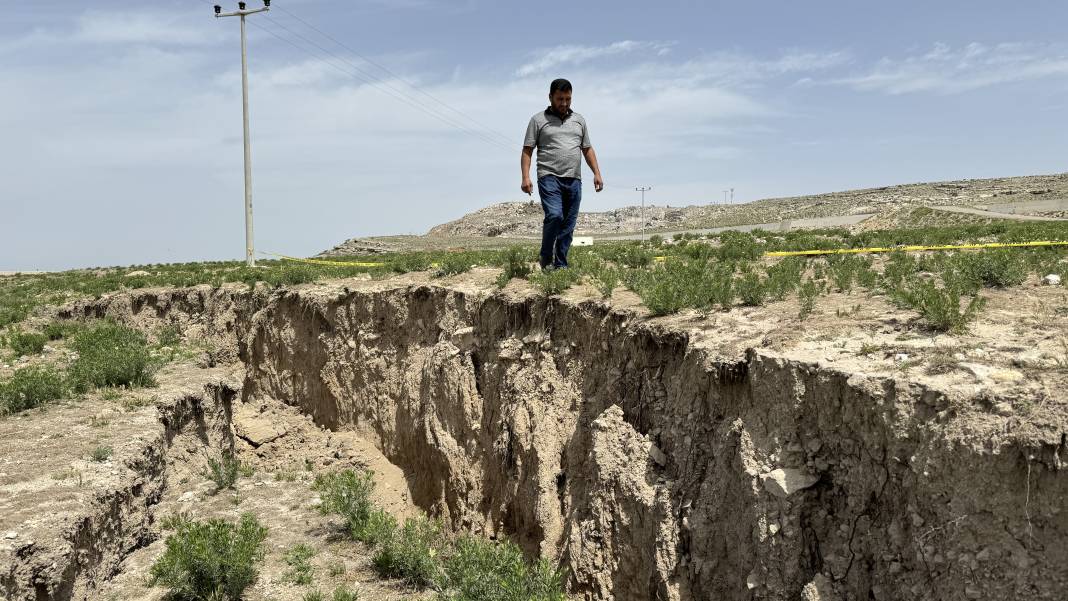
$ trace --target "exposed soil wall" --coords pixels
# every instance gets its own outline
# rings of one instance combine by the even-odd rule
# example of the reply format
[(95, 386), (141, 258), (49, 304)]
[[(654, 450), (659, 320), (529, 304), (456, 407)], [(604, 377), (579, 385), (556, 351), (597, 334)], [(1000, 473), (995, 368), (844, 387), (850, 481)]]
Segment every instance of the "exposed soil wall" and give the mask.
[(0, 553), (0, 561), (7, 564), (0, 566), (0, 593), (9, 601), (96, 599), (95, 591), (118, 572), (121, 563), (128, 554), (154, 540), (155, 507), (159, 502), (167, 485), (166, 455), (177, 436), (193, 437), (208, 449), (233, 448), (233, 440), (230, 428), (230, 407), (238, 392), (223, 379), (215, 379), (198, 389), (190, 390), (167, 399), (160, 404), (155, 429), (140, 433), (132, 451), (124, 460), (115, 483), (82, 503), (82, 510), (72, 514), (57, 516), (65, 526), (54, 532), (41, 532), (16, 545), (10, 554)]
[(800, 353), (758, 347), (728, 330), (702, 336), (598, 302), (539, 298), (513, 289), (491, 294), (484, 289), (410, 282), (402, 284), (316, 285), (272, 292), (198, 289), (118, 295), (71, 309), (67, 315), (107, 316), (149, 327), (162, 320), (195, 327), (241, 357), (247, 368), (242, 400), (277, 399), (299, 408), (324, 426), (358, 431), (404, 471), (414, 502), (455, 527), (516, 539), (528, 551), (556, 558), (568, 572), (570, 591), (586, 599), (850, 599), (1061, 599), (1068, 582), (1068, 480), (1060, 470), (1066, 442), (1064, 399), (1052, 399), (1042, 411), (1018, 417), (992, 392), (940, 387), (929, 378), (837, 368)]
[(1063, 418), (1025, 422), (990, 411), (997, 400), (945, 392), (899, 377), (847, 373), (761, 349), (723, 356), (728, 340), (694, 344), (686, 334), (592, 302), (580, 303), (422, 285), (368, 291), (313, 286), (274, 294), (251, 315), (241, 353), (247, 367), (246, 400), (265, 395), (299, 406), (329, 428), (354, 428), (373, 439), (389, 459), (404, 469), (415, 501), (455, 527), (514, 537), (529, 551), (558, 558), (569, 572), (571, 591), (591, 599), (926, 599), (1061, 598), (1068, 579), (1068, 516), (1062, 511), (1068, 480), (1058, 471), (1064, 447)]

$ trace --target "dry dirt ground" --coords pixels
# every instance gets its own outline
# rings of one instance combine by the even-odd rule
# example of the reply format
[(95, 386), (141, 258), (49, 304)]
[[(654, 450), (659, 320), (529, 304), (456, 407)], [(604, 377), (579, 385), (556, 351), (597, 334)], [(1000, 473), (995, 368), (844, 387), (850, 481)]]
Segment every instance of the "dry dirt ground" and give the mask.
[[(996, 474), (983, 457), (1021, 448), (1045, 449), (1068, 425), (1068, 293), (1033, 280), (1016, 289), (987, 291), (988, 307), (965, 335), (937, 334), (924, 330), (916, 315), (862, 293), (822, 296), (814, 313), (802, 321), (795, 299), (726, 312), (695, 312), (650, 319), (634, 294), (619, 288), (606, 302), (591, 287), (577, 286), (552, 303), (538, 298), (528, 282), (515, 280), (498, 293), (495, 269), (480, 269), (440, 280), (420, 272), (382, 281), (333, 280), (274, 292), (242, 336), (256, 373), (237, 363), (207, 368), (188, 362), (171, 365), (159, 375), (160, 387), (104, 399), (100, 393), (0, 420), (0, 566), (15, 566), (13, 577), (77, 599), (163, 599), (163, 590), (146, 586), (147, 569), (163, 549), (162, 518), (180, 513), (231, 519), (251, 510), (270, 528), (267, 561), (245, 598), (296, 600), (312, 589), (287, 582), (284, 553), (299, 542), (314, 547), (315, 586), (327, 593), (342, 582), (360, 590), (361, 600), (429, 597), (372, 575), (367, 549), (344, 538), (335, 519), (319, 515), (310, 482), (316, 473), (343, 467), (369, 468), (377, 474), (377, 500), (401, 518), (419, 505), (490, 532), (516, 529), (526, 549), (565, 555), (584, 579), (579, 598), (685, 598), (846, 600), (1018, 598), (1063, 599), (1068, 551), (1059, 450), (1031, 455), (1024, 466)], [(585, 388), (564, 378), (616, 369), (616, 352), (647, 338), (645, 354), (626, 359), (636, 378), (663, 416), (643, 416), (624, 400), (587, 423), (592, 440), (566, 484), (597, 490), (610, 477), (612, 496), (597, 499), (591, 519), (558, 546), (534, 535), (561, 531), (582, 499), (576, 490), (555, 518), (559, 477), (553, 466), (536, 467), (544, 455), (563, 462), (565, 451), (516, 450), (520, 463), (546, 472), (529, 482), (511, 473), (480, 475), (458, 466), (469, 453), (474, 467), (494, 454), (492, 441), (480, 446), (479, 423), (438, 424), (418, 411), (502, 390), (564, 404), (541, 405), (516, 397), (492, 411), (522, 413), (507, 431), (516, 440), (538, 444), (538, 423), (618, 383), (595, 379)], [(860, 513), (851, 492), (832, 498), (828, 487), (881, 479), (849, 450), (857, 443), (906, 447), (918, 434), (878, 412), (863, 423), (888, 440), (832, 442), (839, 433), (819, 420), (820, 436), (799, 442), (771, 425), (789, 406), (758, 404), (806, 381), (812, 391), (832, 380), (863, 388), (896, 385), (899, 397), (874, 401), (907, 406), (911, 389), (925, 389), (915, 415), (922, 436), (935, 436), (920, 459), (900, 456), (902, 491), (914, 491), (911, 481), (952, 472), (955, 484), (932, 478), (931, 490), (955, 490), (952, 499), (904, 497)], [(660, 385), (659, 374), (683, 369), (667, 352), (678, 345), (699, 364), (736, 365), (740, 360), (767, 372), (766, 384), (753, 383), (752, 408), (734, 407), (755, 430), (741, 434), (743, 468), (728, 462), (695, 489), (682, 487), (696, 443), (671, 430), (701, 419), (692, 407), (667, 415), (693, 391), (685, 375)], [(473, 384), (449, 366), (471, 355), (471, 333), (451, 316), (434, 317), (433, 311), (468, 309), (497, 297), (500, 323), (531, 322), (534, 328), (491, 342), (481, 356), (493, 380)], [(190, 293), (146, 290), (106, 296), (96, 303), (102, 313), (148, 328), (168, 319), (210, 337), (223, 331), (203, 326), (224, 310), (168, 314), (169, 298)], [(486, 479), (515, 477), (515, 506), (495, 524), (449, 495), (461, 471), (467, 487)], [(217, 493), (204, 475), (206, 458), (231, 444), (256, 473)], [(781, 466), (824, 475), (821, 485), (782, 500), (767, 482)], [(740, 515), (759, 512), (760, 535), (714, 527), (711, 499), (731, 499)], [(820, 567), (798, 582), (791, 553), (804, 555), (805, 529), (826, 529)], [(856, 537), (885, 548), (884, 565), (871, 566), (870, 581), (855, 574)], [(758, 560), (756, 567), (699, 555), (722, 544), (725, 535)], [(452, 327), (427, 340), (423, 368), (408, 365), (422, 350), (397, 348), (436, 320)], [(694, 506), (691, 518), (658, 522), (657, 509), (669, 493)], [(348, 403), (359, 403), (362, 381), (383, 413), (370, 420), (359, 406), (330, 405), (324, 398), (346, 391)], [(842, 420), (857, 419), (838, 397), (803, 398), (795, 403), (833, 403)], [(675, 551), (661, 539), (692, 546), (696, 558), (675, 568)], [(716, 489), (738, 472), (764, 486)], [(412, 406), (388, 397), (399, 391), (429, 395)], [(965, 478), (951, 462), (962, 457), (979, 471)], [(575, 330), (536, 330), (551, 319), (562, 319)], [(430, 451), (397, 447), (411, 433)], [(100, 445), (113, 448), (106, 462), (89, 459)], [(994, 512), (978, 517), (961, 509), (970, 503)], [(408, 413), (426, 432), (403, 430)], [(651, 559), (634, 559), (627, 553), (648, 548)], [(588, 532), (591, 524), (615, 529), (614, 534)], [(863, 507), (876, 493), (855, 493)], [(997, 498), (983, 505), (984, 486)], [(796, 382), (773, 371), (790, 368)], [(529, 424), (530, 439), (513, 426)], [(455, 454), (438, 464), (435, 452)]]

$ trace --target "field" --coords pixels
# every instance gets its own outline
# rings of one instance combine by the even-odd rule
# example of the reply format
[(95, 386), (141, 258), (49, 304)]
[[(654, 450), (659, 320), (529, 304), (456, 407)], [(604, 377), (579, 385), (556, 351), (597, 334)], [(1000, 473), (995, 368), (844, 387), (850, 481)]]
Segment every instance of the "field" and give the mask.
[[(377, 263), (363, 267), (267, 260), (254, 270), (234, 262), (109, 267), (0, 277), (0, 482), (10, 493), (0, 500), (0, 553), (13, 552), (11, 572), (0, 573), (0, 586), (20, 592), (26, 569), (45, 570), (48, 591), (77, 587), (83, 598), (161, 600), (165, 595), (257, 599), (558, 599), (578, 585), (620, 599), (640, 581), (673, 587), (669, 569), (631, 550), (729, 531), (738, 521), (782, 527), (782, 543), (761, 533), (745, 560), (723, 555), (723, 572), (688, 574), (689, 590), (726, 595), (746, 579), (749, 561), (778, 565), (784, 544), (792, 561), (808, 561), (796, 533), (805, 519), (824, 536), (824, 576), (767, 586), (768, 595), (827, 589), (864, 591), (875, 585), (849, 577), (854, 532), (876, 505), (884, 522), (868, 531), (865, 556), (891, 553), (901, 568), (878, 568), (879, 582), (904, 578), (918, 600), (931, 574), (941, 574), (938, 596), (965, 584), (973, 567), (930, 563), (932, 537), (954, 553), (975, 556), (974, 539), (1002, 554), (980, 589), (999, 596), (1022, 590), (1012, 577), (1025, 557), (1032, 582), (1051, 594), (1061, 556), (1053, 498), (1062, 485), (1047, 455), (1066, 408), (1056, 392), (1068, 382), (1068, 246), (776, 257), (775, 251), (1064, 240), (1063, 223), (990, 221), (963, 216), (961, 225), (849, 231), (844, 229), (651, 236), (648, 242), (608, 241), (572, 249), (570, 269), (541, 272), (532, 246), (353, 255), (332, 260)], [(693, 488), (671, 489), (672, 503), (692, 503), (708, 526), (688, 530), (656, 505), (648, 481), (702, 478), (708, 465), (733, 452), (761, 465), (754, 477), (726, 465), (706, 484), (742, 507), (764, 507), (756, 517), (738, 509), (723, 517)], [(987, 466), (973, 474), (955, 472), (921, 487), (906, 469), (892, 478), (898, 494), (879, 502), (878, 453), (884, 438), (938, 463)], [(882, 389), (909, 408), (902, 416), (929, 415), (873, 434), (840, 433), (825, 418), (860, 430), (881, 422)], [(741, 412), (758, 446), (741, 452), (711, 411)], [(83, 572), (34, 568), (34, 562), (76, 557), (78, 540), (93, 540), (94, 563)], [(790, 494), (809, 472), (826, 475), (800, 505), (779, 509), (767, 499)], [(937, 524), (903, 541), (882, 539), (880, 532), (903, 519)], [(997, 493), (955, 495), (952, 507), (936, 501), (963, 481)], [(1025, 527), (1038, 542), (1002, 542), (998, 537)], [(997, 514), (1007, 525), (963, 522), (975, 512)], [(894, 223), (923, 225), (930, 214), (914, 209)], [(894, 498), (916, 498), (913, 518), (902, 517)], [(709, 541), (688, 552), (704, 562), (717, 555)], [(803, 514), (843, 502), (842, 515)], [(995, 486), (983, 479), (998, 469), (1010, 475)], [(719, 450), (691, 447), (697, 432)], [(613, 561), (631, 561), (632, 571), (609, 568)], [(780, 413), (791, 404), (806, 407), (793, 417)], [(645, 519), (657, 519), (659, 531), (640, 528)], [(801, 432), (817, 441), (783, 442)], [(1011, 483), (1026, 471), (1027, 488)]]

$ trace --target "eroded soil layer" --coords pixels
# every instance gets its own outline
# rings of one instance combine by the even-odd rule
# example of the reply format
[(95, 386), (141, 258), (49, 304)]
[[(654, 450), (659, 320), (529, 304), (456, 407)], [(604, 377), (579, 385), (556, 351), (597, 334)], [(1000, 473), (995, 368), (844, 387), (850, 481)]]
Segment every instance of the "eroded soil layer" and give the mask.
[[(1061, 599), (1068, 581), (1068, 517), (1064, 510), (1068, 481), (1060, 471), (1067, 420), (1060, 375), (1035, 372), (1014, 391), (884, 368), (860, 356), (834, 363), (801, 344), (776, 344), (781, 331), (745, 316), (693, 323), (645, 319), (637, 312), (582, 298), (546, 299), (512, 287), (494, 294), (482, 283), (444, 286), (411, 279), (388, 283), (322, 284), (272, 292), (219, 291), (143, 292), (73, 308), (68, 314), (108, 315), (135, 322), (156, 319), (183, 320), (234, 344), (248, 371), (241, 398), (248, 405), (275, 398), (298, 408), (332, 430), (356, 430), (402, 469), (415, 502), (453, 526), (516, 539), (530, 552), (557, 558), (568, 572), (570, 591), (588, 599)], [(1041, 406), (1022, 415), (1013, 408), (1039, 400)], [(1035, 386), (1055, 391), (1038, 399)]]
[[(126, 555), (156, 539), (154, 511), (166, 488), (165, 456), (178, 436), (194, 437), (206, 449), (217, 451), (233, 447), (229, 411), (240, 382), (233, 382), (220, 370), (194, 370), (183, 375), (181, 385), (165, 387), (157, 392), (158, 402), (127, 413), (108, 412), (78, 404), (54, 408), (44, 414), (0, 421), (0, 532), (5, 532), (0, 551), (0, 593), (11, 600), (95, 599), (94, 591), (118, 573)], [(86, 459), (92, 438), (114, 446), (114, 457), (97, 463)]]

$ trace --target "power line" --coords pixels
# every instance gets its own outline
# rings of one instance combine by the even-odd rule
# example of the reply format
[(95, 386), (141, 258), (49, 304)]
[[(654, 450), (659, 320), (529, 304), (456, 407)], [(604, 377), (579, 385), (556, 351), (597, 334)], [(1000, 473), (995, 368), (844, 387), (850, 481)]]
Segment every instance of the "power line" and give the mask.
[[(338, 56), (314, 41), (273, 19), (268, 18), (267, 20), (318, 49), (330, 57), (347, 65), (353, 70), (363, 74), (363, 76), (338, 68), (348, 75), (376, 87), (380, 90), (393, 98), (401, 101), (448, 125), (475, 136), (487, 142), (512, 151), (515, 147), (490, 137), (430, 108), (418, 100), (413, 98), (404, 92), (379, 79), (345, 58)], [(301, 49), (319, 60), (326, 61), (320, 57), (316, 57), (305, 49)]]
[[(364, 61), (380, 69), (392, 77), (408, 86), (443, 107), (466, 119), (470, 118), (467, 114), (455, 108), (414, 84), (392, 70), (361, 53), (311, 24), (295, 14), (279, 6), (279, 10), (348, 51)], [(477, 124), (488, 132), (497, 136), (509, 143), (513, 142), (512, 138), (498, 131), (475, 121)]]
[[(514, 150), (514, 146), (490, 137), (476, 130), (471, 129), (451, 118), (434, 111), (417, 100), (373, 76), (346, 59), (338, 56), (315, 42), (272, 19), (267, 20), (311, 45), (335, 60), (350, 66), (364, 75), (352, 72), (296, 43), (261, 25), (250, 21), (249, 24), (296, 48), (315, 59), (349, 77), (378, 88), (381, 92), (414, 108), (448, 125), (478, 138), (499, 148), (510, 151)], [(210, 0), (201, 0), (207, 4), (211, 4)]]

